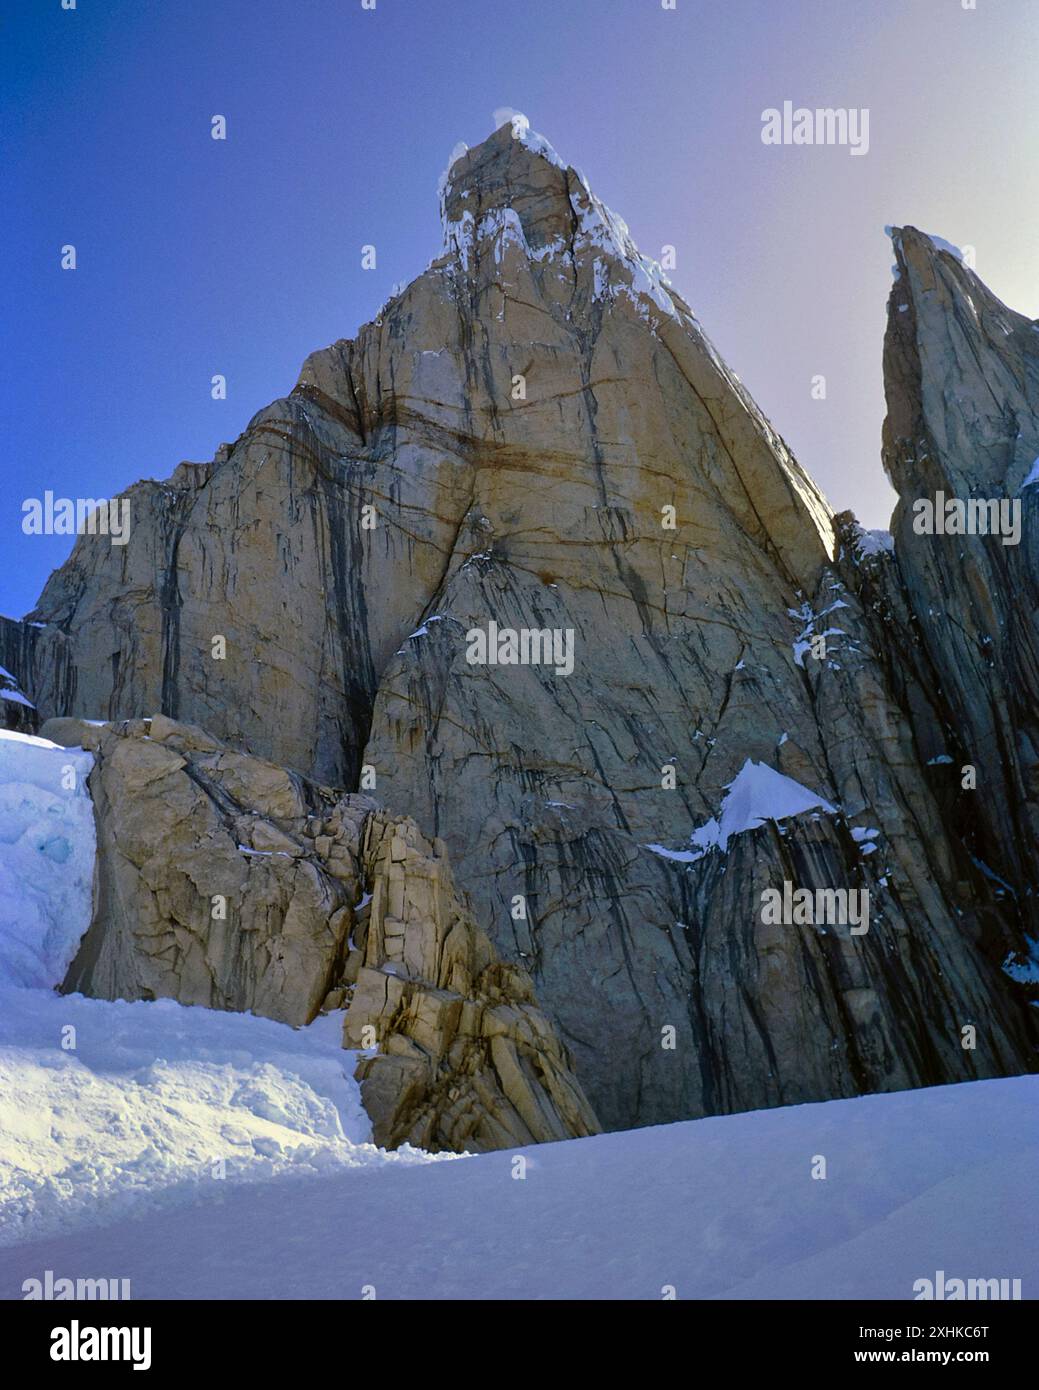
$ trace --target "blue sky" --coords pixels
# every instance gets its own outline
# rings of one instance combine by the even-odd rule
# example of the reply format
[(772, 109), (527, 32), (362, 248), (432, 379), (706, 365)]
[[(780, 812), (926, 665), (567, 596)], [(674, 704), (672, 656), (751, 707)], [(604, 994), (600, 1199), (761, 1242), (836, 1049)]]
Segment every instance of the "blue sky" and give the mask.
[[(490, 133), (495, 108), (518, 107), (628, 223), (644, 252), (677, 247), (674, 281), (726, 357), (837, 508), (851, 506), (868, 525), (885, 525), (892, 501), (880, 468), (881, 350), (892, 254), (881, 227), (906, 221), (977, 249), (978, 271), (1014, 309), (1039, 313), (1035, 260), (1039, 6), (1032, 0), (980, 0), (971, 12), (958, 0), (678, 0), (675, 12), (651, 0), (384, 0), (371, 13), (353, 0), (82, 0), (69, 12), (57, 0), (37, 0), (3, 19), (0, 94), (2, 237), (0, 407), (5, 449), (0, 484), (0, 612), (25, 613), (70, 541), (21, 534), (22, 501), (51, 489), (58, 496), (107, 496), (141, 476), (166, 477), (181, 459), (206, 460), (268, 401), (291, 390), (304, 356), (370, 319), (395, 282), (411, 280), (440, 248), (435, 183), (456, 141), (474, 144)], [(858, 159), (843, 149), (763, 146), (761, 112), (790, 98), (795, 104), (870, 108), (870, 153)], [(225, 143), (210, 139), (210, 118), (219, 112), (229, 124)], [(76, 245), (78, 269), (60, 271), (59, 248)], [(362, 244), (377, 245), (378, 270), (361, 270)], [(227, 375), (228, 399), (211, 400), (210, 378)], [(827, 375), (827, 400), (810, 398), (814, 374)]]

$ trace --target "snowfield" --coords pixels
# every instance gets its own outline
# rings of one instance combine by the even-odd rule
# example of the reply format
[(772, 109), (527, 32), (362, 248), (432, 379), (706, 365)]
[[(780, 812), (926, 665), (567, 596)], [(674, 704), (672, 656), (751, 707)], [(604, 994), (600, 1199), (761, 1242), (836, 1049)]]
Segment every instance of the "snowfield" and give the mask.
[(342, 1014), (331, 1014), (300, 1030), (260, 1018), (181, 1006), (173, 1002), (110, 1002), (0, 986), (0, 1246), (141, 1211), (195, 1200), (210, 1189), (373, 1165), (399, 1167), (432, 1159), (409, 1148), (390, 1153), (374, 1148), (353, 1073), (357, 1055), (341, 1049)]
[[(0, 737), (0, 1298), (21, 1299), (26, 1279), (130, 1279), (133, 1298), (462, 1298), (912, 1298), (914, 1282), (936, 1277), (1021, 1279), (1026, 1299), (1039, 1290), (1034, 1192), (1039, 1155), (1039, 1077), (1023, 1077), (700, 1120), (476, 1157), (376, 1149), (353, 1076), (356, 1055), (340, 1048), (342, 1016), (332, 1014), (298, 1030), (263, 1019), (159, 1002), (109, 1002), (55, 993), (89, 917), (95, 830), (85, 784), (91, 758), (20, 734)], [(753, 798), (733, 797), (740, 824), (760, 812)]]
[[(503, 1152), (442, 1163), (377, 1164), (318, 1177), (239, 1186), (211, 1183), (205, 1199), (49, 1239), (0, 1250), (0, 1298), (21, 1298), (23, 1281), (44, 1276), (130, 1278), (133, 1298), (361, 1299), (372, 1288), (377, 1298), (472, 1299), (661, 1299), (671, 1287), (678, 1298), (914, 1299), (913, 1284), (943, 1270), (947, 1278), (1019, 1277), (1026, 1300), (1039, 1290), (1035, 1189), (1039, 1151), (1039, 1079), (1025, 1077), (721, 1117), (529, 1148), (525, 1178), (514, 1177), (516, 1153)], [(828, 1161), (825, 1181), (810, 1176), (817, 1154)]]

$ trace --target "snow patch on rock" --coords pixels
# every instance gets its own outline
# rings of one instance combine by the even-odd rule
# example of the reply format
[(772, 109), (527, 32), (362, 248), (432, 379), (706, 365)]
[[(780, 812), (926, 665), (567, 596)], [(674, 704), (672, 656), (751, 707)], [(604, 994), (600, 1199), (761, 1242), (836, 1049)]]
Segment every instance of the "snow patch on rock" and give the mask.
[[(788, 615), (800, 621), (803, 628), (792, 645), (795, 664), (804, 669), (804, 657), (811, 651), (813, 643), (818, 637), (828, 638), (836, 636), (847, 636), (844, 630), (836, 627), (828, 627), (820, 632), (816, 630), (815, 624), (837, 609), (850, 606), (845, 602), (839, 599), (816, 614), (809, 604), (804, 602), (799, 609), (788, 609)], [(837, 669), (832, 662), (827, 662), (832, 668)]]
[[(635, 305), (640, 317), (649, 322), (648, 303), (652, 303), (662, 313), (679, 322), (685, 321), (670, 292), (672, 284), (658, 262), (638, 251), (625, 221), (594, 195), (584, 175), (566, 165), (547, 139), (533, 130), (524, 114), (515, 111), (509, 115), (514, 137), (528, 150), (574, 177), (576, 185), (568, 197), (578, 225), (573, 241), (575, 252), (593, 257), (593, 296), (598, 300), (626, 297)], [(534, 251), (528, 246), (517, 213), (510, 207), (496, 208), (476, 224), (469, 210), (449, 222), (446, 216), (446, 201), (451, 188), (450, 169), (466, 148), (458, 145), (438, 185), (446, 254), (456, 257), (464, 273), (469, 271), (475, 246), (492, 237), (498, 264), (505, 245), (511, 240), (534, 262), (570, 256), (570, 246), (558, 237)], [(496, 115), (504, 115), (511, 108), (502, 108)]]
[(1029, 472), (1018, 490), (1019, 494), (1032, 485), (1039, 483), (1039, 457), (1033, 463)]
[[(578, 222), (578, 232), (574, 239), (576, 249), (605, 253), (595, 261), (595, 297), (603, 298), (624, 294), (639, 307), (647, 298), (664, 314), (680, 322), (682, 317), (670, 293), (671, 282), (658, 262), (642, 254), (635, 245), (626, 222), (593, 194), (587, 180), (579, 176), (579, 190), (570, 193), (570, 202)], [(619, 269), (623, 272), (619, 278), (615, 272)]]
[(882, 529), (867, 530), (860, 528), (857, 538), (857, 542), (859, 554), (863, 556), (870, 556), (883, 553), (894, 553), (894, 539), (890, 532)]
[(532, 129), (528, 118), (521, 112), (513, 112), (511, 121), (514, 137), (533, 153), (545, 159), (559, 169), (564, 170), (568, 167), (547, 139)]
[(787, 776), (764, 764), (747, 759), (737, 777), (729, 784), (717, 818), (712, 818), (692, 833), (690, 837), (691, 850), (672, 850), (655, 843), (644, 846), (664, 858), (687, 863), (694, 863), (715, 848), (725, 853), (731, 837), (757, 828), (768, 821), (778, 822), (809, 811), (837, 814), (839, 809), (824, 798)]

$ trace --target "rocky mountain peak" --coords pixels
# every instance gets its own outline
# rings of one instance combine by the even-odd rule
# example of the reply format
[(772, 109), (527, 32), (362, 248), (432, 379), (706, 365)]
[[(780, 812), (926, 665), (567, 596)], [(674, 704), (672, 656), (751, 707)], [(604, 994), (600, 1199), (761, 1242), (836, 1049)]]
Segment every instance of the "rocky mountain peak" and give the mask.
[(446, 253), (457, 256), (469, 272), (472, 260), (488, 255), (499, 266), (509, 243), (519, 248), (535, 268), (549, 266), (552, 273), (587, 289), (590, 302), (602, 302), (624, 296), (639, 307), (645, 320), (664, 315), (687, 326), (694, 322), (690, 308), (677, 294), (658, 262), (640, 252), (632, 239), (627, 224), (595, 195), (583, 173), (563, 161), (549, 141), (532, 130), (524, 117), (516, 116), (476, 147), (457, 155), (442, 178), (440, 190)]
[[(960, 430), (962, 451), (963, 474), (934, 473), (934, 482), (952, 495), (976, 493), (981, 486), (1015, 494), (1029, 475), (1039, 451), (1039, 425), (1033, 408), (1039, 385), (1039, 326), (1006, 306), (986, 285), (969, 263), (971, 257), (952, 243), (909, 226), (888, 229), (896, 254), (895, 277), (889, 301), (885, 359), (889, 409), (884, 458), (897, 488), (906, 469), (936, 466), (937, 452), (920, 448), (920, 422), (901, 415), (901, 407), (919, 402), (929, 419), (926, 428), (936, 429), (935, 443), (944, 446), (946, 466), (952, 463), (957, 442), (949, 431)], [(955, 395), (947, 396), (953, 372), (960, 378)], [(915, 441), (908, 450), (896, 441)]]
[(511, 210), (517, 217), (532, 248), (538, 248), (566, 233), (572, 220), (569, 202), (570, 177), (572, 173), (547, 140), (532, 131), (520, 116), (501, 125), (492, 135), (471, 149), (461, 145), (442, 176), (440, 185), (441, 209), (446, 228), (470, 219), (478, 224), (485, 218)]
[[(899, 497), (891, 523), (899, 580), (917, 628), (910, 655), (930, 707), (929, 724), (945, 731), (942, 742), (958, 752), (952, 762), (988, 793), (954, 798), (973, 860), (1007, 900), (1014, 925), (1034, 936), (1039, 924), (1035, 846), (1039, 824), (1039, 641), (1033, 616), (1039, 603), (1039, 325), (1004, 305), (970, 266), (971, 256), (943, 239), (909, 226), (888, 229), (897, 255), (884, 348), (884, 377), (888, 409), (883, 431), (883, 463)], [(918, 736), (926, 748), (930, 737), (920, 726)]]
[[(43, 719), (62, 714), (117, 722), (160, 714), (318, 786), (310, 819), (362, 791), (390, 818), (411, 817), (415, 854), (368, 865), (387, 880), (386, 938), (365, 965), (383, 976), (422, 956), (421, 990), (356, 975), (355, 1015), (415, 1016), (367, 1081), (384, 1095), (388, 1134), (420, 1122), (401, 1088), (422, 1087), (422, 1125), (456, 1139), (471, 1121), (451, 1112), (459, 1076), (489, 1064), (537, 1129), (509, 1048), (477, 1031), (477, 1015), (524, 1037), (527, 984), (499, 993), (498, 965), (523, 967), (601, 1122), (609, 1128), (1001, 1073), (1033, 1064), (1020, 921), (1035, 918), (1034, 827), (1039, 824), (1034, 542), (1007, 548), (987, 536), (917, 536), (911, 522), (922, 493), (1014, 486), (1034, 511), (1039, 497), (1022, 479), (1039, 452), (1039, 378), (1033, 325), (1001, 307), (947, 249), (909, 227), (894, 234), (898, 265), (885, 358), (889, 401), (884, 460), (901, 498), (890, 545), (868, 546), (849, 517), (833, 532), (828, 505), (660, 270), (575, 169), (519, 120), (454, 158), (441, 184), (446, 250), (354, 336), (311, 354), (292, 393), (264, 408), (211, 468), (134, 488), (131, 539), (119, 550), (86, 535), (48, 585), (30, 624), (0, 624), (0, 658)], [(129, 926), (145, 916), (132, 878), (120, 903), (98, 906), (113, 993), (136, 977)], [(868, 902), (868, 926), (767, 919), (762, 904), (798, 892)], [(488, 937), (498, 958), (440, 998), (453, 922)], [(555, 1086), (562, 1051), (527, 1040), (537, 1091)], [(407, 884), (433, 875), (444, 902), (409, 916)], [(186, 881), (179, 914), (207, 951), (212, 932)], [(233, 880), (233, 924), (264, 909)], [(576, 1133), (589, 1117), (560, 1090), (557, 1110)], [(306, 1008), (339, 968), (320, 956)], [(961, 1047), (961, 1027), (983, 1017), (976, 1048)], [(227, 878), (243, 840), (228, 834)], [(343, 865), (365, 858), (349, 834)], [(983, 791), (960, 791), (968, 764)]]

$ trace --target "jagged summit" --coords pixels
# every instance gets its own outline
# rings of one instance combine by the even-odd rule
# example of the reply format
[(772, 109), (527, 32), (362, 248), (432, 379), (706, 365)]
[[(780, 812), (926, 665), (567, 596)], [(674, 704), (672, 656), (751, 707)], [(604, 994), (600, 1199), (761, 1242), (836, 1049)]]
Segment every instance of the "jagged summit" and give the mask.
[(461, 260), (466, 271), (477, 248), (489, 249), (499, 264), (504, 246), (514, 241), (536, 265), (566, 261), (574, 274), (587, 269), (593, 299), (600, 300), (626, 296), (650, 320), (650, 307), (689, 326), (695, 318), (657, 261), (641, 253), (632, 240), (627, 224), (595, 196), (581, 171), (565, 163), (548, 140), (531, 129), (525, 118), (517, 114), (476, 147), (458, 154), (441, 178), (440, 191), (445, 251)]
[(442, 211), (446, 220), (457, 220), (460, 214), (459, 198), (477, 188), (483, 212), (494, 206), (516, 206), (515, 199), (530, 191), (528, 185), (542, 172), (541, 165), (547, 165), (565, 176), (562, 182), (556, 181), (556, 191), (565, 194), (565, 178), (567, 166), (549, 142), (531, 129), (525, 117), (517, 113), (476, 146), (457, 145), (439, 183)]
[[(896, 252), (895, 276), (889, 300), (885, 353), (889, 406), (884, 459), (889, 469), (921, 468), (936, 452), (916, 446), (922, 431), (932, 431), (949, 459), (953, 446), (973, 436), (956, 465), (956, 475), (937, 479), (950, 495), (970, 495), (984, 487), (989, 494), (1015, 493), (1030, 473), (1039, 452), (1039, 424), (1035, 409), (1039, 393), (1039, 332), (1034, 321), (1008, 308), (977, 275), (964, 252), (944, 239), (908, 226), (888, 229)], [(903, 418), (901, 408), (909, 398), (916, 404), (919, 392), (907, 394), (903, 385), (938, 370), (948, 375), (950, 395), (946, 400), (930, 394), (921, 402), (931, 419), (923, 422)], [(908, 451), (897, 443), (899, 438), (913, 442)]]
[[(974, 863), (996, 876), (1017, 920), (1032, 939), (1039, 933), (1039, 793), (1039, 637), (1034, 616), (1039, 607), (1039, 336), (1036, 322), (1006, 307), (950, 244), (910, 226), (893, 230), (898, 275), (890, 293), (884, 351), (885, 391), (888, 407), (883, 434), (883, 464), (899, 498), (891, 523), (901, 574), (913, 611), (920, 615), (917, 663), (924, 654), (931, 668), (919, 678), (935, 707), (933, 723), (947, 727), (957, 766), (971, 766), (981, 791), (958, 796), (968, 822)], [(942, 535), (949, 505), (975, 511), (971, 523)]]
[[(974, 268), (972, 254), (940, 236), (907, 225), (902, 227), (886, 227), (885, 232), (891, 238), (896, 257), (889, 308), (889, 328), (891, 316), (926, 310), (936, 328), (942, 315), (955, 305), (958, 313), (966, 313), (964, 332), (980, 331), (993, 339), (1010, 363), (1020, 352), (1030, 359), (1039, 357), (1039, 338), (1035, 321), (1011, 309), (989, 287)], [(932, 308), (938, 308), (939, 314), (929, 314)]]
[[(938, 235), (926, 233), (912, 225), (908, 224), (901, 227), (889, 225), (884, 228), (885, 235), (891, 239), (897, 254), (901, 249), (903, 240), (907, 238), (911, 241), (927, 243), (933, 252), (944, 252), (962, 264), (966, 264), (965, 253), (960, 247)], [(895, 273), (899, 274), (899, 268), (896, 264)]]

